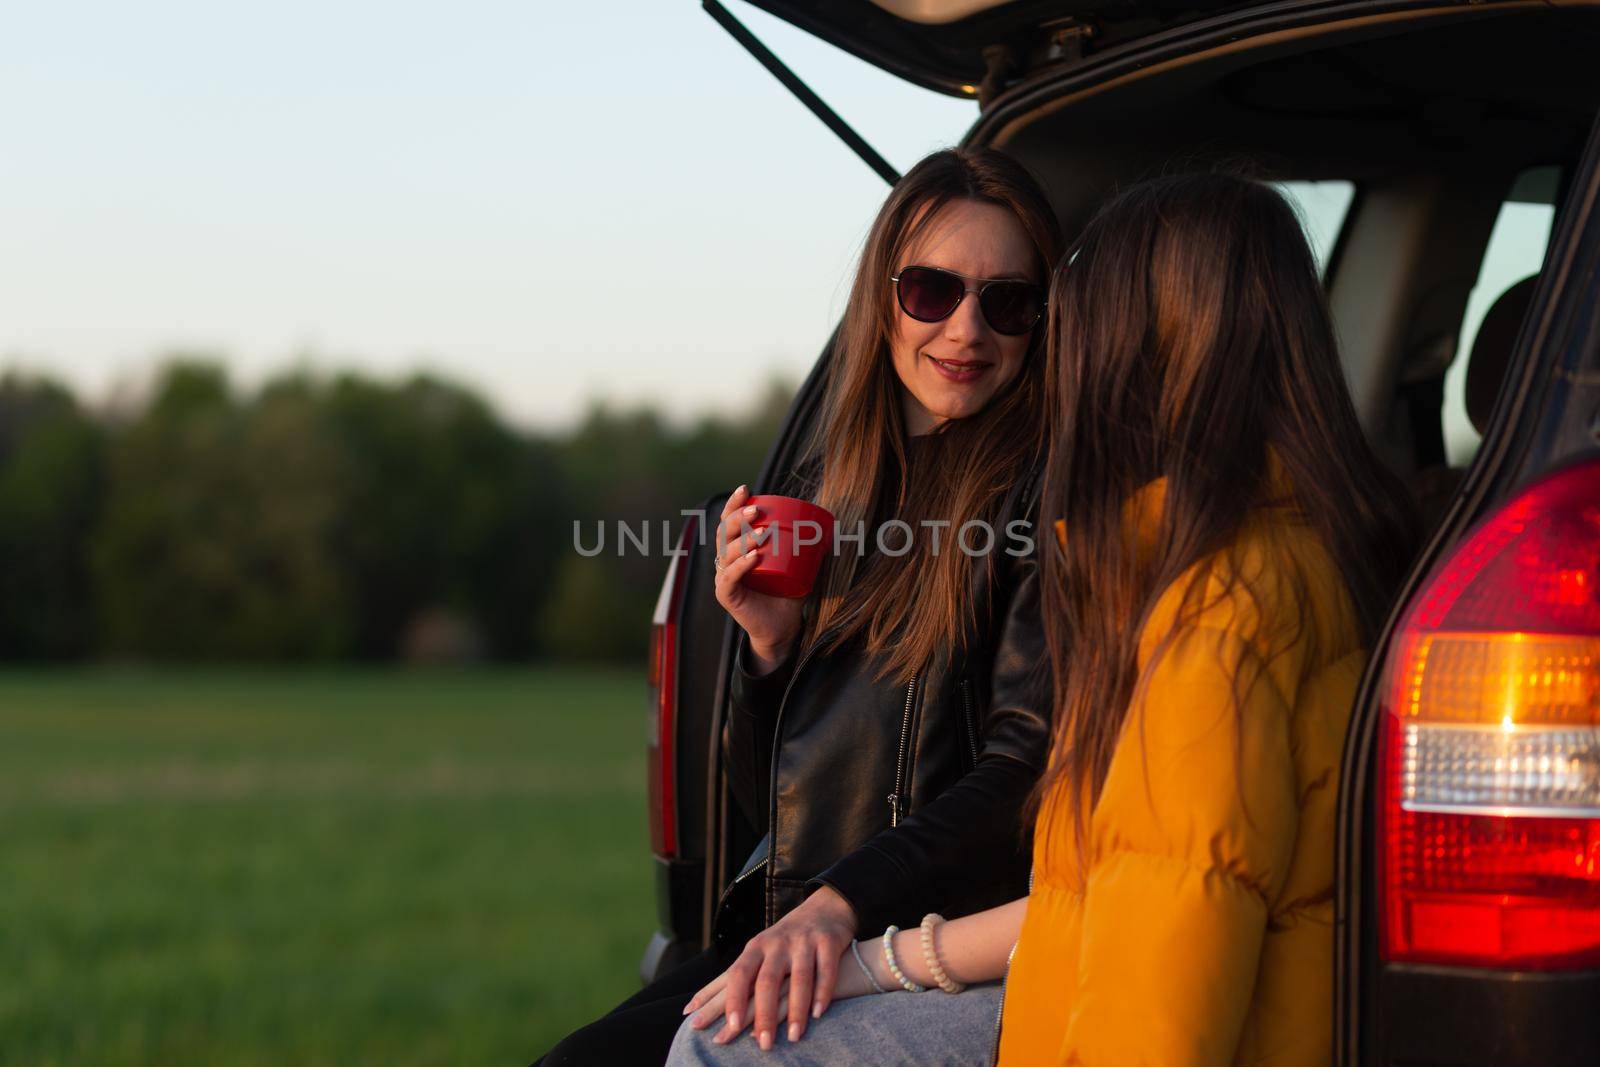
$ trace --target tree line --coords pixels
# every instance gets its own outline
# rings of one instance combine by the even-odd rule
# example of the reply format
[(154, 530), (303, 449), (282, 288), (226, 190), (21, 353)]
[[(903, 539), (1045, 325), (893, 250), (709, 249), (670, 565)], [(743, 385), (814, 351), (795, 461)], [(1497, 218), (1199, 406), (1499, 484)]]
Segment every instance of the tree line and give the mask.
[(574, 524), (659, 522), (756, 476), (793, 391), (775, 380), (742, 418), (711, 416), (680, 427), (655, 409), (593, 406), (574, 430), (557, 434), (519, 431), (469, 388), (428, 374), (390, 383), (357, 374), (286, 373), (247, 393), (236, 388), (216, 360), (178, 359), (164, 364), (144, 401), (128, 412), (93, 412), (58, 382), (11, 372), (0, 377), (0, 660), (100, 660), (245, 661), (639, 659), (645, 652), (650, 614), (667, 564), (660, 551), (585, 558), (574, 549)]

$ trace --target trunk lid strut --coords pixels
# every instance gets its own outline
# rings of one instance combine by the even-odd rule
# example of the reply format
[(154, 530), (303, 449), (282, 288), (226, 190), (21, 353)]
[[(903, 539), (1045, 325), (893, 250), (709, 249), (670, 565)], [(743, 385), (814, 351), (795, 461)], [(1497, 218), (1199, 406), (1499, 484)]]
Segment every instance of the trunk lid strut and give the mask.
[(872, 169), (891, 186), (898, 181), (900, 174), (868, 143), (745, 26), (717, 0), (703, 0), (703, 9), (769, 71)]

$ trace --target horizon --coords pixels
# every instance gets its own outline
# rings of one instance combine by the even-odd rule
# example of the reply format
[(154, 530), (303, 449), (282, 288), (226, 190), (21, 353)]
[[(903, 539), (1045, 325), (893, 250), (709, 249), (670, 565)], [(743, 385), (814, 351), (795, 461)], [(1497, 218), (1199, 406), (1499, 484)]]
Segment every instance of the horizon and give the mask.
[(390, 388), (423, 378), (467, 391), (490, 411), (497, 421), (523, 435), (557, 438), (575, 433), (599, 414), (617, 418), (646, 413), (658, 417), (663, 425), (674, 432), (689, 432), (710, 421), (735, 422), (754, 415), (774, 389), (791, 392), (800, 386), (800, 378), (785, 378), (780, 370), (753, 384), (743, 403), (708, 403), (701, 407), (668, 408), (647, 397), (594, 394), (581, 399), (566, 417), (558, 421), (524, 421), (507, 412), (484, 383), (461, 375), (444, 366), (423, 364), (408, 368), (382, 369), (357, 365), (286, 362), (247, 382), (240, 380), (229, 363), (216, 352), (175, 351), (158, 354), (138, 376), (120, 380), (99, 395), (85, 395), (74, 382), (57, 373), (0, 359), (0, 385), (15, 379), (25, 385), (52, 384), (67, 389), (81, 409), (96, 419), (113, 422), (144, 409), (164, 372), (174, 365), (189, 364), (217, 367), (223, 371), (231, 400), (246, 403), (277, 384), (305, 377), (320, 386), (349, 375)]

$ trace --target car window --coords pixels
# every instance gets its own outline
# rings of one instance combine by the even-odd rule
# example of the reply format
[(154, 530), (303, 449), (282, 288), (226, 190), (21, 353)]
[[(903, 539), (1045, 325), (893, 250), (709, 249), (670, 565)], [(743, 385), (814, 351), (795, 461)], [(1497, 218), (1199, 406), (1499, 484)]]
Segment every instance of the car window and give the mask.
[(1500, 296), (1515, 283), (1540, 271), (1553, 223), (1555, 194), (1560, 180), (1559, 167), (1544, 167), (1528, 170), (1518, 177), (1497, 218), (1464, 313), (1456, 355), (1446, 375), (1442, 415), (1447, 462), (1454, 467), (1465, 466), (1474, 456), (1482, 440), (1465, 412), (1465, 387), (1468, 358), (1486, 313)]
[(1341, 180), (1287, 181), (1273, 184), (1292, 203), (1301, 219), (1320, 274), (1325, 276), (1329, 257), (1354, 199), (1355, 189), (1353, 182)]

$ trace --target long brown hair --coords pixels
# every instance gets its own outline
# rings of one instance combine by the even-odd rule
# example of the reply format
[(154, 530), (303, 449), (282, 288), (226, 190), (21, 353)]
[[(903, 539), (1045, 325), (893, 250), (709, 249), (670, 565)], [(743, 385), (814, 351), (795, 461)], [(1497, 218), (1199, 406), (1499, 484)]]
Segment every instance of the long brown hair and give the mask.
[[(1035, 250), (1034, 277), (1044, 284), (1060, 255), (1058, 223), (1039, 185), (1020, 164), (993, 149), (942, 150), (918, 162), (895, 186), (870, 229), (831, 358), (821, 414), (808, 451), (822, 460), (815, 501), (830, 510), (846, 533), (891, 513), (911, 526), (916, 537), (903, 555), (870, 554), (864, 560), (849, 548), (826, 558), (806, 625), (806, 640), (823, 638), (822, 647), (834, 647), (858, 635), (869, 653), (880, 657), (879, 676), (908, 680), (943, 648), (961, 647), (969, 638), (975, 565), (992, 566), (992, 554), (972, 555), (953, 549), (953, 536), (970, 520), (993, 522), (1008, 489), (1044, 451), (1044, 325), (1036, 327), (1019, 373), (977, 414), (941, 424), (916, 465), (908, 465), (905, 422), (890, 347), (897, 312), (890, 278), (903, 254), (948, 203), (966, 200), (998, 205), (1014, 213)], [(937, 554), (922, 518), (950, 521)], [(888, 485), (900, 486), (889, 500)]]
[[(1295, 498), (1285, 503), (1313, 530), (1344, 579), (1358, 621), (1370, 642), (1410, 559), (1415, 537), (1409, 497), (1368, 446), (1349, 397), (1318, 273), (1295, 213), (1280, 194), (1266, 185), (1225, 173), (1164, 177), (1129, 188), (1102, 208), (1077, 239), (1055, 276), (1048, 317), (1056, 374), (1049, 387), (1055, 431), (1042, 494), (1041, 599), (1056, 695), (1051, 760), (1030, 807), (1036, 813), (1055, 795), (1076, 815), (1081, 857), (1088, 815), (1078, 801), (1098, 798), (1139, 680), (1136, 660), (1142, 630), (1159, 596), (1192, 569), (1174, 632), (1199, 604), (1209, 568), (1194, 566), (1230, 549), (1251, 511), (1270, 502), (1269, 451), (1281, 464)], [(1154, 535), (1140, 545), (1127, 536), (1126, 517), (1131, 495), (1158, 478), (1165, 478), (1164, 510)], [(1058, 546), (1051, 526), (1060, 517), (1067, 529), (1065, 547)], [(1307, 632), (1304, 608), (1291, 642)]]

